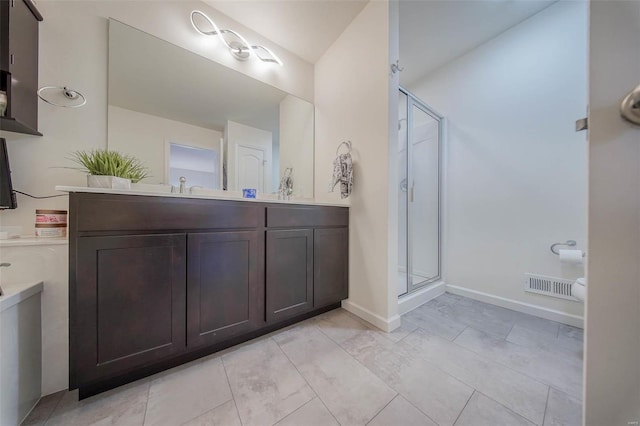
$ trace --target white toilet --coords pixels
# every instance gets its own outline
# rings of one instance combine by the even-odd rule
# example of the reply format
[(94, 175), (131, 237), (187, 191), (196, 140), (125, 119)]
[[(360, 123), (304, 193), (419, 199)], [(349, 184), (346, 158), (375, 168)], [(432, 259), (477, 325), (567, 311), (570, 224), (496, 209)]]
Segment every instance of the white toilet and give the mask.
[(579, 278), (572, 284), (571, 289), (571, 294), (579, 300), (583, 302), (584, 302), (586, 294), (586, 287), (587, 283), (585, 278), (583, 277)]

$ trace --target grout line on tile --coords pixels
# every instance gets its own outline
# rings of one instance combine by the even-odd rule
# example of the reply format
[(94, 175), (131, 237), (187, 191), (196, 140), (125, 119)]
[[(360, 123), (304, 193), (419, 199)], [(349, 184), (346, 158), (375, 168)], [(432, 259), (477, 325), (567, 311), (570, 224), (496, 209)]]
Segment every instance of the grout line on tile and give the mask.
[(495, 403), (499, 405), (511, 413), (519, 417), (532, 424), (537, 425), (537, 423), (526, 417), (505, 406), (505, 405), (497, 401), (493, 398), (481, 392), (476, 390), (477, 393), (489, 399)]
[(421, 413), (435, 424), (438, 425), (440, 425), (426, 413), (419, 408), (414, 405), (410, 400), (399, 393), (398, 395), (402, 397), (402, 398), (419, 412)]
[(235, 396), (233, 392), (233, 388), (231, 387), (229, 378), (228, 377), (228, 373), (224, 362), (223, 357), (220, 357), (220, 361), (222, 364), (225, 375), (225, 377), (227, 381), (231, 395), (231, 399), (234, 403), (234, 406), (236, 410), (237, 415), (241, 425), (243, 425), (243, 422), (241, 417), (235, 400)]
[[(240, 416), (238, 408), (236, 403), (235, 398), (232, 397), (231, 401), (232, 401), (236, 412), (238, 417), (238, 419), (241, 425), (242, 426), (243, 424), (242, 420)], [(226, 372), (225, 373), (226, 375)]]
[(545, 409), (541, 425), (544, 425), (546, 418), (546, 417), (549, 401), (551, 387), (549, 386), (548, 390), (547, 397), (545, 405)]
[(515, 321), (514, 323), (511, 327), (509, 331), (505, 336), (502, 340), (509, 341), (507, 340), (509, 336), (515, 327), (516, 323)]
[(372, 422), (378, 415), (394, 401), (400, 394), (399, 393), (395, 393), (397, 394), (386, 404), (379, 410), (375, 413), (375, 414), (365, 425), (365, 426)]
[[(455, 338), (450, 341), (455, 343), (455, 340), (465, 331), (469, 328), (471, 327), (468, 324), (464, 329), (457, 334)], [(427, 331), (429, 330), (424, 330)]]
[[(283, 350), (275, 339), (271, 338), (275, 343), (278, 348), (283, 354), (286, 358), (296, 370), (303, 379), (307, 385), (313, 392), (337, 423), (339, 425), (341, 424), (316, 391), (306, 378), (299, 370), (295, 364), (289, 357), (284, 350)], [(299, 407), (291, 413), (284, 417), (286, 418), (289, 415), (296, 411), (313, 400), (313, 397), (311, 400)], [(313, 326), (317, 328), (321, 333), (321, 330), (314, 324)], [(281, 418), (276, 424), (282, 420)]]
[(148, 406), (150, 395), (150, 390), (152, 381), (149, 381), (147, 384), (147, 397), (145, 403), (145, 410), (143, 418), (142, 425), (144, 426), (145, 422), (146, 422), (146, 418)]
[(281, 422), (292, 415), (300, 410), (304, 407), (312, 402), (316, 399), (321, 399), (317, 396), (316, 396), (299, 407), (293, 411), (283, 417), (275, 422), (273, 426), (274, 426)]
[(457, 423), (460, 417), (466, 408), (468, 404), (473, 396), (473, 395), (478, 391), (474, 389), (474, 390), (470, 396), (460, 412), (456, 418), (453, 424), (453, 426), (455, 426)]

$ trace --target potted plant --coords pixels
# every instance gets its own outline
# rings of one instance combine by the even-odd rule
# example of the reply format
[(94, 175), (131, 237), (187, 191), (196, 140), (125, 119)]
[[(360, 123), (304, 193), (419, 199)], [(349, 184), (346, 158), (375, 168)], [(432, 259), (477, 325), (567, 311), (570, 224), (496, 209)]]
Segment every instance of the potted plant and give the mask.
[(88, 172), (87, 181), (89, 187), (120, 189), (131, 189), (131, 182), (135, 183), (148, 176), (148, 169), (144, 166), (140, 160), (132, 156), (115, 151), (110, 151), (107, 149), (100, 149), (89, 151), (75, 151), (70, 159), (81, 166), (80, 170)]

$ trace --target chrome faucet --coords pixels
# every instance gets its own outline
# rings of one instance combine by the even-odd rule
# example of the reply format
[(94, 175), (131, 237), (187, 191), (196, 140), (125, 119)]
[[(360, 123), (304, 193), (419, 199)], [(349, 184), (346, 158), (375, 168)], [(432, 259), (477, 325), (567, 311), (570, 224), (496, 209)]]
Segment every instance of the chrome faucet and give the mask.
[(186, 178), (183, 176), (182, 175), (179, 179), (180, 184), (178, 189), (176, 186), (171, 185), (171, 193), (176, 193), (177, 190), (179, 192), (177, 193), (183, 194), (185, 193), (186, 185)]

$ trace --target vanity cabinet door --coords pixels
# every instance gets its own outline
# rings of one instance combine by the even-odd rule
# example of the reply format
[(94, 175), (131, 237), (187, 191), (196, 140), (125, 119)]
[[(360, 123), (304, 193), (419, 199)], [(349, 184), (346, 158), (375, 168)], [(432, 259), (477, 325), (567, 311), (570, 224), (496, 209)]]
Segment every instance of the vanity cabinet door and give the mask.
[(331, 228), (327, 229), (314, 229), (314, 309), (338, 302), (348, 297), (348, 228)]
[(77, 372), (77, 380), (80, 385), (124, 373), (185, 350), (186, 260), (186, 236), (182, 234), (154, 235), (83, 237), (77, 239), (77, 262), (72, 296), (73, 302), (71, 344)]
[(311, 310), (313, 306), (313, 229), (299, 229), (297, 230), (281, 230), (267, 231), (266, 256), (266, 298), (267, 322), (277, 322)]
[(259, 285), (263, 275), (260, 271), (263, 266), (263, 254), (264, 239), (258, 231), (235, 231), (227, 232), (188, 234), (187, 314), (187, 342), (189, 347), (213, 344), (255, 329), (264, 323), (264, 286)]

